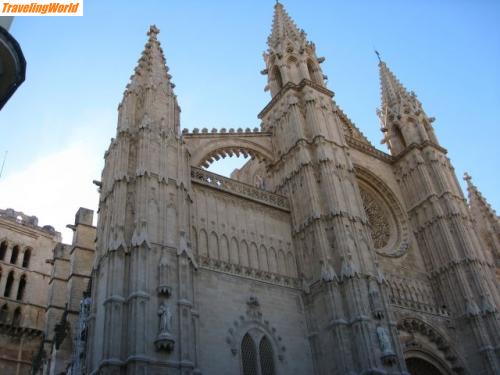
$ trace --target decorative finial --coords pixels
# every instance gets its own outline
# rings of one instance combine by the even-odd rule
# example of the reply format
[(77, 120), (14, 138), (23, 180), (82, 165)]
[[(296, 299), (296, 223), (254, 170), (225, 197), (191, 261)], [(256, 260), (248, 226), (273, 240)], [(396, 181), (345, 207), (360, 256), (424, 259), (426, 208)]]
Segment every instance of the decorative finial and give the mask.
[(157, 25), (151, 25), (149, 31), (148, 30), (147, 34), (150, 38), (151, 39), (156, 39), (156, 36), (159, 34), (160, 30), (155, 26)]
[(382, 62), (380, 55), (380, 54), (375, 48), (374, 50), (375, 54), (376, 54), (379, 61), (380, 62)]
[(463, 178), (465, 181), (470, 182), (472, 178), (471, 177), (467, 172), (465, 172)]

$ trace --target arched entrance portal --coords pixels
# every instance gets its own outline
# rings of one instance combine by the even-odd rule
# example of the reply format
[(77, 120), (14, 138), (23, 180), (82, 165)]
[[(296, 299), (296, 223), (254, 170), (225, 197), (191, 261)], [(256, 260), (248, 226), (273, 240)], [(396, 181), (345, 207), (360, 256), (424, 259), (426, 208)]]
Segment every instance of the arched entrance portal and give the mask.
[(411, 375), (447, 375), (443, 372), (442, 372), (435, 366), (431, 363), (421, 358), (412, 357), (414, 358), (407, 358), (406, 361), (407, 369)]

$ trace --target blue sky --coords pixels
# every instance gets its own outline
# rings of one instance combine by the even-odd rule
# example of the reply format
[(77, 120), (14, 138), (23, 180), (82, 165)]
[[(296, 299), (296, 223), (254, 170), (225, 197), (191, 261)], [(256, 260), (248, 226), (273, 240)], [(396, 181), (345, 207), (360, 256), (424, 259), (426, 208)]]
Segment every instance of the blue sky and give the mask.
[[(96, 209), (98, 196), (90, 180), (99, 178), (103, 162), (102, 156), (116, 128), (117, 106), (146, 41), (146, 32), (150, 24), (156, 24), (182, 110), (181, 128), (208, 127), (254, 127), (260, 125), (256, 115), (271, 98), (263, 90), (267, 80), (258, 73), (265, 66), (262, 57), (271, 25), (274, 1), (197, 1), (183, 0), (127, 2), (85, 0), (84, 17), (16, 17), (10, 31), (21, 44), (28, 64), (26, 81), (0, 113), (0, 157), (8, 149), (6, 165), (0, 181), (0, 207), (11, 207), (39, 216), (41, 224), (52, 224), (59, 230), (72, 221), (75, 210), (82, 205)], [(467, 170), (494, 208), (500, 208), (499, 179), (498, 175), (500, 124), (500, 2), (491, 0), (475, 1), (455, 0), (433, 1), (290, 1), (283, 2), (287, 11), (315, 44), (319, 55), (327, 57), (322, 69), (329, 78), (328, 87), (336, 93), (336, 101), (374, 145), (385, 150), (380, 144), (381, 135), (375, 111), (380, 102), (377, 60), (372, 50), (378, 49), (386, 62), (407, 88), (417, 93), (428, 115), (436, 117), (435, 130), (442, 145), (446, 148), (459, 177)], [(217, 166), (218, 170), (226, 174), (238, 163)]]

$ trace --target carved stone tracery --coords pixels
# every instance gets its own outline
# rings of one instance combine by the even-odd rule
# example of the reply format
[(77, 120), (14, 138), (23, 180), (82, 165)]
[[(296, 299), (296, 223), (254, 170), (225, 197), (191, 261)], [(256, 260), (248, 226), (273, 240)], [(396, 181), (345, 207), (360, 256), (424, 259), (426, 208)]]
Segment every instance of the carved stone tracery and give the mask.
[(367, 214), (371, 229), (371, 233), (375, 248), (378, 249), (382, 248), (387, 245), (391, 234), (390, 231), (390, 226), (385, 213), (378, 200), (370, 193), (367, 190), (361, 189), (360, 192), (366, 214)]

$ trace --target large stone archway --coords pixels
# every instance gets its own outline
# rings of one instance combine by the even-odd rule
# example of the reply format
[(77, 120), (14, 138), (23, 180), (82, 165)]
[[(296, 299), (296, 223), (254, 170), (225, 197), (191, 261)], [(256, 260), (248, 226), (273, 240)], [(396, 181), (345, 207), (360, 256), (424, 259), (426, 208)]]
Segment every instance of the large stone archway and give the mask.
[(208, 132), (206, 128), (200, 132), (196, 129), (191, 133), (187, 132), (183, 132), (183, 139), (188, 148), (191, 155), (191, 165), (198, 167), (207, 167), (213, 162), (221, 158), (230, 157), (234, 155), (238, 156), (242, 155), (268, 162), (272, 162), (271, 134), (266, 132), (254, 131), (238, 129), (239, 130), (230, 129), (228, 133), (224, 130)]
[(405, 353), (405, 359), (408, 371), (412, 375), (452, 375), (448, 370), (432, 357), (417, 355), (414, 353)]
[(398, 321), (398, 330), (409, 372), (412, 375), (441, 375), (464, 374), (468, 374), (462, 361), (453, 346), (450, 340), (441, 330), (436, 328), (428, 322), (416, 317), (407, 317)]

